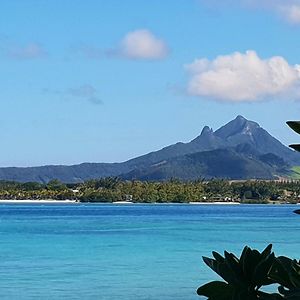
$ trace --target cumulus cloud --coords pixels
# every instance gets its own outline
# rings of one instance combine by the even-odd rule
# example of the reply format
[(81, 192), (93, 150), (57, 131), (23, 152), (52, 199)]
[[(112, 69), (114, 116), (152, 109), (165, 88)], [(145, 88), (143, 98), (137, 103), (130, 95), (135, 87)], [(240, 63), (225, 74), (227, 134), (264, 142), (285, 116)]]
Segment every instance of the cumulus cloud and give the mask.
[(117, 52), (124, 57), (132, 59), (147, 59), (152, 60), (165, 58), (168, 54), (169, 50), (165, 42), (157, 37), (151, 32), (145, 29), (138, 30), (127, 33), (120, 43), (120, 46)]
[(106, 57), (111, 58), (119, 58), (137, 60), (158, 60), (163, 59), (167, 57), (169, 53), (169, 49), (165, 41), (161, 39), (156, 36), (150, 31), (146, 29), (139, 29), (134, 31), (128, 32), (120, 41), (115, 47), (107, 48), (102, 48), (98, 46), (88, 45), (83, 45), (71, 50), (76, 54), (82, 55), (87, 58), (96, 60), (101, 59)]
[(7, 50), (7, 55), (12, 58), (15, 59), (25, 60), (41, 58), (45, 56), (46, 56), (46, 52), (41, 45), (40, 45), (36, 43), (30, 43), (26, 45), (18, 47), (12, 47)]
[(240, 102), (245, 101), (257, 101), (266, 99), (272, 97), (277, 97), (285, 95), (296, 96), (295, 92), (300, 85), (300, 65), (289, 65), (287, 61), (282, 57), (276, 56), (266, 59), (261, 59), (255, 51), (247, 51), (245, 54), (237, 52), (230, 55), (219, 56), (213, 60), (209, 60), (205, 58), (197, 59), (192, 63), (184, 66), (191, 76), (187, 89), (189, 94), (196, 96), (205, 96), (220, 100)]

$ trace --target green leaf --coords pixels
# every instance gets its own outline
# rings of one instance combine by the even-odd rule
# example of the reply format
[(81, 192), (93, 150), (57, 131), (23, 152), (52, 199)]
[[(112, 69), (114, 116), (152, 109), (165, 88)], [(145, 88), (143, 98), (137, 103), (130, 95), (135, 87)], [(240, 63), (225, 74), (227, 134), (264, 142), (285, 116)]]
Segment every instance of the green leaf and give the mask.
[(213, 281), (211, 282), (206, 284), (202, 286), (197, 289), (197, 294), (199, 295), (208, 297), (209, 300), (232, 300), (233, 290), (234, 292), (233, 287), (224, 282), (217, 281)]
[(290, 290), (285, 289), (284, 287), (280, 286), (278, 289), (281, 294), (284, 295), (284, 299), (293, 300), (299, 300), (300, 298), (300, 286), (299, 288), (295, 288)]
[(234, 274), (232, 274), (232, 272), (228, 267), (225, 262), (221, 263), (213, 259), (207, 257), (203, 257), (203, 261), (214, 271), (226, 281), (226, 282), (231, 283), (234, 281)]
[(232, 279), (233, 279), (232, 283), (243, 286), (245, 286), (243, 273), (240, 265), (239, 260), (235, 255), (226, 251), (224, 252), (225, 258), (225, 263), (232, 275)]
[(249, 248), (247, 248), (243, 254), (243, 262), (241, 257), (243, 272), (245, 275), (246, 273), (246, 278), (247, 278), (249, 282), (253, 282), (253, 275), (256, 267), (259, 263), (261, 260), (261, 255), (257, 250), (253, 250)]
[(271, 253), (272, 248), (272, 244), (269, 244), (262, 252), (261, 254), (262, 258), (267, 258)]
[(218, 261), (220, 263), (224, 263), (224, 259), (225, 260), (223, 256), (222, 256), (218, 253), (214, 251), (212, 253), (216, 261)]
[(248, 266), (248, 258), (249, 252), (252, 250), (247, 246), (245, 246), (242, 252), (240, 259), (240, 261), (244, 276), (247, 278), (250, 283), (251, 279), (251, 275), (247, 272), (249, 267)]
[(270, 294), (265, 292), (258, 291), (258, 296), (260, 300), (284, 300), (284, 298), (280, 295), (278, 293), (274, 293)]
[(293, 144), (289, 145), (289, 147), (299, 152), (300, 152), (300, 144)]
[(288, 121), (286, 122), (289, 127), (299, 134), (300, 134), (300, 121)]
[(278, 257), (277, 257), (273, 264), (269, 274), (270, 278), (274, 280), (281, 285), (289, 289), (291, 289), (295, 287), (294, 283), (291, 280), (291, 275), (293, 272), (292, 266), (293, 262), (290, 258), (282, 256)]
[(219, 270), (218, 265), (219, 264), (216, 260), (206, 257), (202, 257), (203, 260), (206, 265), (208, 266), (214, 271), (221, 276), (221, 274), (219, 274)]
[(253, 281), (255, 284), (255, 285), (261, 287), (259, 286), (268, 285), (274, 283), (274, 280), (271, 280), (268, 276), (268, 275), (275, 260), (275, 256), (273, 253), (269, 255), (262, 260), (260, 262), (256, 267), (254, 271), (253, 277)]

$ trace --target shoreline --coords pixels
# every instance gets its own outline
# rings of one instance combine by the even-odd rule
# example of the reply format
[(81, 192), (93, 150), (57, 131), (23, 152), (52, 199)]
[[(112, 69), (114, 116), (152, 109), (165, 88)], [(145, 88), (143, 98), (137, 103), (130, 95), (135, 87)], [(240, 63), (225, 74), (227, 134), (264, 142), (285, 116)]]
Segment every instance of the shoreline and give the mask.
[(0, 199), (0, 204), (3, 203), (11, 204), (26, 203), (44, 203), (46, 204), (51, 203), (55, 204), (60, 203), (81, 203), (74, 200), (50, 200), (52, 199), (44, 200), (33, 200), (29, 199), (17, 200), (6, 200)]
[(264, 205), (300, 205), (300, 203), (288, 203), (280, 202), (276, 203), (272, 202), (266, 203), (252, 203), (228, 202), (217, 201), (213, 202), (175, 202), (156, 202), (150, 203), (136, 202), (126, 201), (104, 202), (81, 202), (77, 200), (61, 200), (45, 199), (41, 200), (25, 199), (20, 200), (12, 199), (0, 199), (0, 204), (100, 204), (123, 205), (146, 205), (144, 204), (151, 205), (246, 205), (250, 205), (254, 204), (259, 205), (263, 204)]
[(209, 205), (213, 204), (220, 205), (238, 205), (242, 204), (239, 202), (225, 202), (217, 201), (215, 202), (188, 202), (188, 204), (197, 205)]

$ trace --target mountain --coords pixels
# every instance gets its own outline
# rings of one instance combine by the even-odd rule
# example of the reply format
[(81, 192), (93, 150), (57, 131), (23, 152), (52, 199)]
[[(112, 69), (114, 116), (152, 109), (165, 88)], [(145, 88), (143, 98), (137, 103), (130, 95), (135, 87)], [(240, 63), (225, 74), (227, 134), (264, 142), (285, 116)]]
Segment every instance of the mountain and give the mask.
[(241, 179), (252, 178), (269, 179), (275, 176), (286, 176), (292, 166), (300, 165), (300, 154), (286, 147), (255, 122), (248, 120), (241, 116), (237, 117), (214, 132), (210, 127), (205, 126), (199, 136), (187, 143), (180, 142), (136, 158), (120, 163), (86, 163), (69, 166), (47, 166), (22, 168), (16, 167), (0, 168), (0, 180), (11, 180), (23, 182), (29, 181), (46, 182), (52, 179), (58, 179), (64, 182), (78, 182), (90, 179), (111, 176), (119, 176), (125, 179), (158, 180), (163, 180), (173, 177), (184, 179), (209, 178), (216, 177), (220, 178)]
[(239, 115), (236, 119), (230, 122), (216, 131), (215, 135), (223, 140), (230, 146), (235, 146), (242, 143), (247, 143), (255, 147), (255, 149), (263, 154), (270, 153), (276, 154), (277, 156), (282, 157), (286, 161), (293, 165), (296, 165), (300, 163), (300, 154), (290, 149), (285, 146), (275, 138), (269, 134), (266, 130), (260, 127), (256, 122), (250, 121)]
[(248, 144), (240, 144), (235, 148), (222, 148), (213, 150), (194, 153), (176, 157), (147, 167), (133, 170), (128, 173), (120, 176), (124, 179), (152, 180), (159, 181), (174, 178), (179, 178), (183, 180), (194, 180), (200, 177), (207, 179), (213, 178), (236, 179), (274, 179), (276, 175), (285, 176), (289, 165), (282, 159), (274, 154), (269, 153), (261, 155)]
[(288, 148), (262, 128), (256, 122), (250, 121), (239, 115), (233, 120), (228, 123), (214, 132), (212, 129), (207, 126), (204, 127), (200, 135), (188, 143), (178, 143), (169, 146), (162, 149), (139, 157), (128, 161), (125, 163), (129, 164), (129, 168), (138, 168), (150, 165), (164, 160), (183, 155), (223, 148), (234, 147), (240, 144), (249, 144), (262, 154), (272, 153), (284, 159), (284, 160), (292, 165), (300, 165), (300, 154)]
[(129, 172), (131, 170), (123, 163), (83, 163), (81, 164), (68, 166), (60, 165), (54, 165), (35, 167), (10, 167), (0, 168), (0, 180), (6, 180), (24, 182), (40, 182), (45, 183), (53, 179), (58, 179), (64, 182), (72, 183), (73, 182), (82, 182), (82, 181), (96, 178), (112, 176), (117, 176), (123, 173)]

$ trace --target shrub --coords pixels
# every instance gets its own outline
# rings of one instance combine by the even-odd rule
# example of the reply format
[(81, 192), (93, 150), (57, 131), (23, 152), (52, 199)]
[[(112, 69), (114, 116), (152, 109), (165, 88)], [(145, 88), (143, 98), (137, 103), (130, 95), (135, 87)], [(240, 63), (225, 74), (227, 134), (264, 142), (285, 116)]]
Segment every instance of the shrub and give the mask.
[[(300, 266), (299, 261), (293, 260), (285, 256), (276, 257), (272, 251), (272, 245), (270, 244), (261, 252), (252, 249), (246, 246), (243, 250), (240, 258), (236, 257), (233, 253), (229, 253), (225, 251), (223, 256), (216, 252), (212, 252), (214, 258), (203, 257), (204, 262), (215, 272), (225, 280), (223, 281), (213, 281), (203, 285), (198, 288), (197, 295), (206, 296), (208, 300), (278, 300), (282, 299), (295, 300), (300, 300)], [(268, 293), (261, 290), (261, 288), (271, 284), (277, 284), (278, 288), (278, 293)]]

